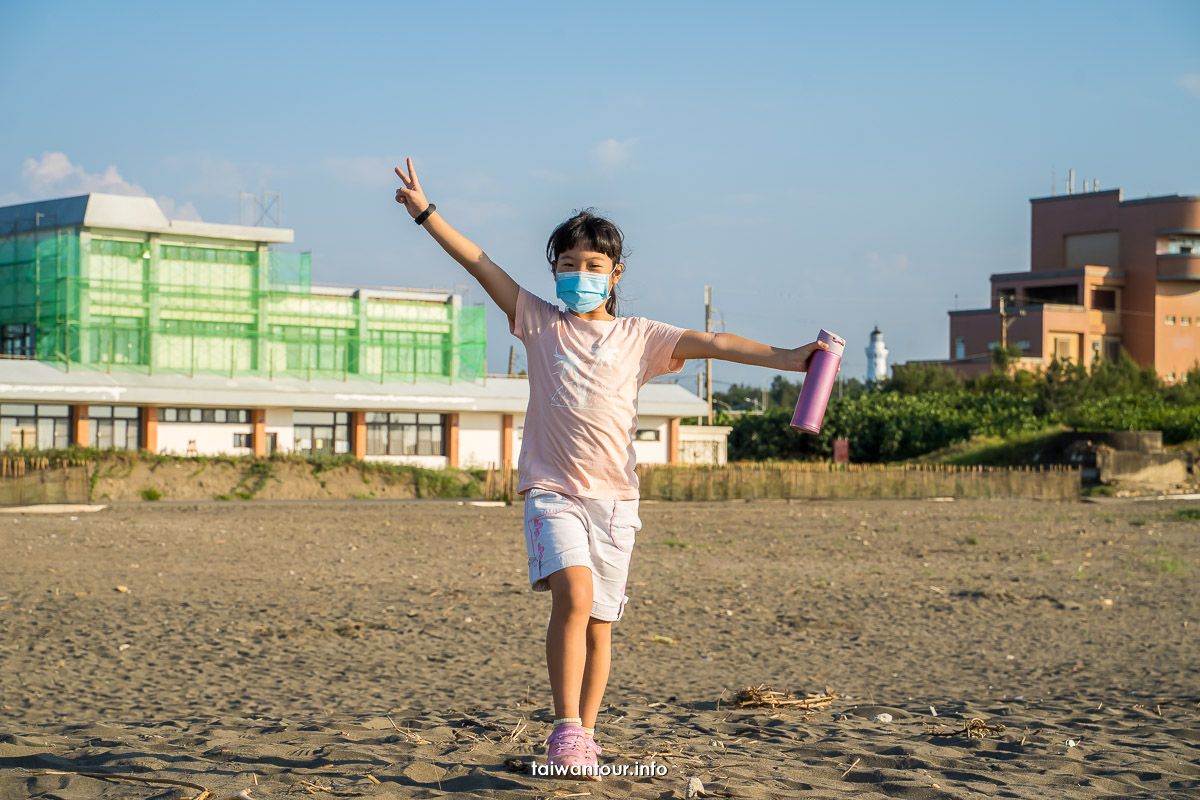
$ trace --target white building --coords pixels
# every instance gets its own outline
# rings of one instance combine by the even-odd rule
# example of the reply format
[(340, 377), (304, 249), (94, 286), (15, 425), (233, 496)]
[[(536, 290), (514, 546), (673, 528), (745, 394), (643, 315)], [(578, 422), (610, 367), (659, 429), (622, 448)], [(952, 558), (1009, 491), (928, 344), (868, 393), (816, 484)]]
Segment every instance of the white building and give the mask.
[(869, 343), (866, 349), (867, 363), (867, 384), (884, 382), (888, 376), (888, 367), (887, 363), (888, 351), (884, 343), (883, 336), (879, 329), (875, 327), (870, 335)]

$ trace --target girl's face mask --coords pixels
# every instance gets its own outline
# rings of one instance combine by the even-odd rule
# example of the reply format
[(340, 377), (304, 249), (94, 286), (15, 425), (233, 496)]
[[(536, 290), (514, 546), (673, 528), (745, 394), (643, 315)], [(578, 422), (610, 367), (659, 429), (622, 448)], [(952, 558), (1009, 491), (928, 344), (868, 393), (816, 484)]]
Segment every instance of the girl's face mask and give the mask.
[(556, 295), (568, 308), (577, 313), (587, 313), (601, 306), (608, 299), (610, 274), (582, 272), (559, 272), (556, 276)]

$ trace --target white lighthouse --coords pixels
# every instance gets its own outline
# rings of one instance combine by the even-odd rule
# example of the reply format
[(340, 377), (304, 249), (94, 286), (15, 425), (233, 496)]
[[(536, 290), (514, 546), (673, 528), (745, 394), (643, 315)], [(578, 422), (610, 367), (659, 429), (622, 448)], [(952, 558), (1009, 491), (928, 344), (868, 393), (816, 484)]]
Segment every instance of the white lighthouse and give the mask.
[(879, 383), (887, 379), (887, 361), (888, 351), (884, 343), (882, 334), (876, 326), (870, 335), (869, 344), (866, 349), (867, 363), (867, 385)]

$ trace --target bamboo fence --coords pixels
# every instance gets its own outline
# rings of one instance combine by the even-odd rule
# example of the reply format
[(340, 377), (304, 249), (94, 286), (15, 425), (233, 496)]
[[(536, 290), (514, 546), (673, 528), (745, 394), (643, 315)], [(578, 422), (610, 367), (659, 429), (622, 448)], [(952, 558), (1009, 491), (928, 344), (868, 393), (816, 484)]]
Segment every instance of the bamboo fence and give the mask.
[(641, 498), (650, 500), (814, 499), (917, 498), (941, 497), (982, 498), (998, 497), (1055, 500), (1079, 499), (1081, 485), (1079, 468), (1055, 465), (1040, 467), (994, 467), (938, 465), (903, 465), (808, 463), (762, 463), (746, 462), (721, 467), (640, 465), (638, 469)]
[(90, 467), (89, 462), (65, 459), (52, 459), (44, 457), (28, 458), (17, 456), (13, 457), (0, 457), (0, 506), (10, 506), (55, 503), (87, 503), (91, 492)]

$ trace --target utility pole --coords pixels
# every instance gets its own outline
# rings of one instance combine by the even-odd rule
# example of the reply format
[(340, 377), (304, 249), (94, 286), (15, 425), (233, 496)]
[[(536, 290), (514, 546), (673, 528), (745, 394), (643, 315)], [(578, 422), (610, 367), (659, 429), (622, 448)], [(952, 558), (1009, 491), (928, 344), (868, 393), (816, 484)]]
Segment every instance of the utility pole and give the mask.
[(513, 377), (514, 373), (515, 346), (510, 346), (510, 350), (508, 362), (508, 377)]
[(1006, 312), (1006, 297), (1002, 293), (999, 297), (999, 311), (1001, 319), (1001, 347), (1007, 364), (1007, 333), (1008, 329), (1017, 318), (1025, 316), (1025, 310), (1021, 309), (1016, 314), (1009, 316)]
[[(706, 359), (706, 392), (708, 404), (707, 424), (711, 426), (713, 422), (712, 397), (712, 359)], [(705, 286), (705, 332), (711, 332), (711, 286)]]

